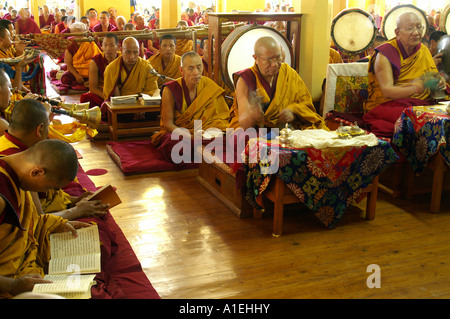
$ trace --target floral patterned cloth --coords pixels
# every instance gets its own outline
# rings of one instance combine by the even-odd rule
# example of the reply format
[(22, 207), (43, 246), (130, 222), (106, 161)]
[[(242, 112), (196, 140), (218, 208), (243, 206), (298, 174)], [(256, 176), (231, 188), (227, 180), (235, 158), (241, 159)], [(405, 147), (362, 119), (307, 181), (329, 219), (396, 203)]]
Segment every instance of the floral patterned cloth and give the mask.
[(65, 38), (60, 34), (33, 34), (33, 42), (40, 47), (45, 51), (54, 59), (60, 58), (70, 44), (75, 41), (71, 38)]
[[(247, 145), (245, 153), (245, 172), (247, 177), (246, 184), (246, 198), (256, 209), (263, 209), (261, 196), (267, 187), (273, 174), (277, 175), (292, 191), (314, 214), (327, 228), (334, 228), (351, 202), (360, 198), (364, 190), (372, 183), (373, 179), (399, 158), (388, 142), (380, 140), (378, 145), (373, 147), (349, 147), (320, 149), (308, 148), (302, 149), (282, 148), (277, 142), (260, 139), (251, 139)], [(273, 171), (274, 163), (278, 164), (278, 168)]]
[(425, 169), (430, 158), (439, 151), (446, 164), (450, 166), (450, 116), (441, 108), (425, 106), (418, 106), (406, 108), (396, 123), (395, 130), (392, 142), (406, 157), (415, 173), (422, 173)]

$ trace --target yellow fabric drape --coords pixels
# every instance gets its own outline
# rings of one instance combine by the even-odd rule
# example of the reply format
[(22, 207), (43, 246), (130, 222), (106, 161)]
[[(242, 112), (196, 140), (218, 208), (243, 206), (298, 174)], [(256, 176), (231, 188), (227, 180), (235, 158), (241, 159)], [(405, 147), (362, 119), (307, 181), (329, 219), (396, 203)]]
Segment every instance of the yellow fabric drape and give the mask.
[[(176, 126), (188, 129), (193, 136), (194, 130), (194, 120), (202, 120), (202, 129), (205, 130), (209, 128), (216, 128), (223, 131), (227, 128), (229, 121), (229, 109), (223, 97), (224, 90), (210, 79), (203, 76), (197, 86), (197, 96), (188, 107), (184, 97), (184, 92), (181, 93), (183, 97), (183, 105), (181, 113), (175, 110), (175, 119), (174, 123)], [(161, 124), (160, 131), (152, 136), (152, 141), (155, 146), (159, 145), (161, 137), (167, 132), (162, 124), (164, 118), (161, 118)], [(182, 88), (182, 78), (176, 80)]]
[(181, 56), (185, 53), (191, 51), (193, 51), (193, 41), (189, 39), (177, 39), (175, 54)]
[[(394, 85), (399, 85), (406, 84), (417, 78), (418, 78), (428, 71), (437, 71), (436, 66), (429, 50), (422, 44), (420, 49), (417, 52), (405, 59), (403, 58), (395, 38), (387, 42), (397, 50), (400, 57), (401, 64), (400, 73), (398, 79), (394, 80)], [(372, 55), (369, 61), (368, 72), (369, 81), (368, 98), (364, 103), (364, 112), (366, 113), (375, 107), (393, 99), (385, 98), (383, 95), (377, 79), (374, 72), (374, 65), (376, 56), (381, 53), (376, 52), (376, 53)], [(413, 98), (424, 100), (428, 98), (430, 92), (427, 88), (423, 93), (410, 96)]]
[(86, 134), (93, 138), (98, 132), (95, 128), (94, 130), (85, 124), (77, 122), (70, 122), (72, 123), (60, 124), (56, 124), (50, 125), (49, 130), (48, 138), (59, 139), (65, 141), (69, 143), (73, 143), (78, 142), (86, 138)]
[[(266, 111), (264, 115), (264, 127), (279, 127), (278, 118), (280, 111), (287, 108), (293, 112), (296, 118), (292, 124), (297, 129), (322, 129), (329, 130), (326, 125), (322, 117), (316, 113), (311, 96), (304, 82), (295, 70), (285, 63), (283, 63), (279, 70), (276, 86), (276, 91), (273, 99)], [(257, 75), (259, 72), (256, 65), (250, 68), (255, 75), (256, 79), (256, 87), (262, 96), (262, 103), (266, 103), (270, 102), (270, 98), (264, 88)], [(231, 120), (229, 127), (236, 129), (239, 127), (239, 117), (237, 99), (235, 98), (230, 112)]]
[[(12, 190), (16, 197), (19, 204), (20, 214), (19, 220), (25, 231), (19, 228), (6, 223), (0, 224), (0, 275), (11, 278), (17, 278), (27, 274), (39, 274), (43, 277), (48, 269), (48, 264), (50, 257), (50, 251), (49, 234), (55, 232), (60, 232), (67, 221), (61, 217), (49, 214), (40, 215), (34, 206), (32, 197), (30, 192), (21, 190), (13, 181), (4, 168), (0, 168), (0, 174), (6, 175), (11, 182)], [(12, 298), (10, 294), (0, 292), (0, 298)]]
[(87, 42), (82, 42), (77, 51), (73, 56), (73, 66), (77, 71), (80, 75), (86, 78), (89, 77), (89, 65), (93, 57), (102, 52), (95, 43)]
[(138, 60), (128, 76), (124, 67), (121, 67), (122, 63), (122, 57), (119, 57), (108, 65), (104, 74), (104, 84), (103, 91), (105, 100), (106, 99), (110, 98), (113, 92), (120, 79), (121, 83), (120, 91), (121, 95), (128, 95), (140, 93), (151, 95), (155, 92), (158, 87), (157, 84), (157, 78), (150, 73), (150, 66), (149, 62), (139, 57)]
[[(163, 68), (163, 59), (160, 53), (150, 57), (149, 61), (151, 65), (159, 74), (164, 75), (173, 79), (179, 79), (182, 75), (180, 69), (181, 61), (181, 57), (175, 54), (171, 62)], [(160, 89), (164, 82), (162, 79), (158, 78), (158, 85)]]

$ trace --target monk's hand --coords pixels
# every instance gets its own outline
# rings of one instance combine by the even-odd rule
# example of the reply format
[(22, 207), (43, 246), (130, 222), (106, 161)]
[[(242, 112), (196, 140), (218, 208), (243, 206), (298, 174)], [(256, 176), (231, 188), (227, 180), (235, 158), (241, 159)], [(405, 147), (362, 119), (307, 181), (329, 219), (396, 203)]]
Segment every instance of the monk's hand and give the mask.
[(73, 206), (74, 205), (80, 201), (84, 199), (93, 194), (93, 192), (89, 191), (84, 192), (82, 195), (81, 195), (77, 197), (73, 196), (71, 196), (71, 200)]
[(295, 117), (294, 113), (289, 109), (284, 109), (280, 111), (279, 116), (278, 122), (281, 123), (291, 123), (293, 120), (294, 122)]
[(109, 207), (109, 204), (102, 204), (100, 200), (96, 200), (90, 201), (86, 199), (83, 199), (76, 203), (76, 204), (74, 208), (70, 208), (80, 217), (77, 218), (87, 217), (102, 216), (106, 214)]
[(446, 88), (446, 79), (441, 75), (439, 75), (439, 81), (437, 87), (437, 88), (441, 90), (445, 90)]
[(80, 84), (84, 84), (84, 80), (83, 76), (79, 75), (81, 74), (77, 74), (75, 75), (76, 81), (76, 82)]
[(71, 232), (73, 237), (75, 238), (79, 236), (78, 235), (76, 229), (93, 226), (91, 224), (83, 222), (75, 221), (67, 221), (64, 225), (62, 231), (63, 232)]
[(9, 293), (15, 296), (21, 293), (32, 291), (35, 284), (40, 283), (51, 283), (51, 281), (45, 280), (38, 274), (28, 274), (18, 278), (12, 279), (11, 283), (11, 287), (9, 291)]
[(410, 96), (417, 94), (422, 94), (425, 89), (424, 82), (421, 78), (417, 78), (411, 82), (409, 87), (411, 91), (410, 92)]
[(441, 53), (443, 52), (439, 53), (434, 56), (433, 55), (433, 59), (437, 67), (441, 62), (442, 64), (443, 53)]

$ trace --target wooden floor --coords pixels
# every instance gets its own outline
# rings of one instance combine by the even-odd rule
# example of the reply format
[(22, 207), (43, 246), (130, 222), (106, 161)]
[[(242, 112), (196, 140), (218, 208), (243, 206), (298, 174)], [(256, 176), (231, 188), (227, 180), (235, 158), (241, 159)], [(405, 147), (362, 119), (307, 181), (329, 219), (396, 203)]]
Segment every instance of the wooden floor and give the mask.
[[(128, 239), (138, 257), (147, 276), (162, 298), (450, 298), (450, 195), (447, 191), (443, 196), (442, 212), (434, 214), (428, 212), (429, 194), (418, 196), (411, 201), (399, 199), (394, 200), (383, 194), (379, 195), (375, 220), (367, 221), (362, 218), (365, 201), (349, 208), (336, 228), (328, 231), (307, 211), (288, 207), (284, 223), (284, 234), (280, 237), (272, 237), (272, 215), (259, 220), (251, 218), (239, 219), (204, 189), (196, 180), (197, 170), (124, 176), (105, 150), (106, 141), (83, 141), (74, 145), (84, 158), (79, 161), (84, 169), (105, 168), (108, 174), (90, 177), (98, 187), (111, 182), (124, 202), (110, 211)], [(367, 267), (372, 264), (380, 266), (381, 288), (368, 288), (366, 282), (371, 272), (367, 272)]]
[[(284, 220), (284, 234), (280, 237), (272, 237), (272, 216), (268, 215), (261, 219), (239, 219), (196, 181), (197, 170), (124, 176), (105, 150), (106, 141), (84, 140), (73, 145), (83, 156), (80, 162), (84, 170), (103, 168), (109, 172), (104, 175), (90, 177), (98, 187), (110, 182), (116, 189), (123, 203), (111, 209), (111, 213), (129, 241), (141, 263), (145, 273), (162, 298), (210, 299), (227, 298), (286, 298), (450, 298), (450, 192), (444, 192), (440, 214), (429, 213), (430, 194), (416, 196), (413, 200), (393, 199), (379, 192), (375, 219), (369, 222), (363, 218), (365, 201), (348, 209), (335, 229), (329, 231), (305, 210), (288, 207)], [(380, 266), (381, 288), (368, 288), (367, 281), (372, 272), (367, 272), (368, 266), (373, 264)], [(67, 95), (66, 101), (79, 101), (79, 96)]]

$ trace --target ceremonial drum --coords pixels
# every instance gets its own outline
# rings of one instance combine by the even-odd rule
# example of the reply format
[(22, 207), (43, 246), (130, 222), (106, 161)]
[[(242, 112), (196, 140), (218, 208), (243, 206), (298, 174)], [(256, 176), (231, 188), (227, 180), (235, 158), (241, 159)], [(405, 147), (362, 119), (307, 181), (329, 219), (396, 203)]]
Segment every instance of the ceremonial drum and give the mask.
[(372, 16), (367, 12), (358, 8), (349, 8), (342, 11), (333, 19), (331, 29), (331, 37), (334, 43), (339, 50), (348, 53), (356, 54), (364, 51), (369, 48), (375, 39), (377, 32), (377, 26)]
[(448, 34), (450, 34), (450, 4), (448, 4), (444, 9), (441, 14), (440, 18), (440, 22), (439, 27), (440, 29)]
[(237, 28), (227, 36), (225, 40), (222, 44), (222, 56), (221, 67), (222, 77), (227, 86), (234, 90), (233, 75), (234, 73), (251, 67), (254, 65), (254, 45), (257, 39), (264, 36), (271, 36), (281, 45), (285, 53), (285, 58), (284, 62), (292, 67), (294, 61), (292, 48), (288, 40), (279, 32), (273, 28), (264, 26), (247, 25)]
[(397, 19), (402, 13), (407, 12), (412, 12), (416, 13), (419, 17), (422, 23), (423, 28), (422, 37), (424, 37), (427, 31), (429, 24), (424, 11), (420, 9), (413, 5), (407, 4), (399, 5), (392, 8), (385, 16), (382, 22), (381, 31), (385, 38), (389, 40), (397, 36), (395, 34), (395, 30), (397, 27)]

